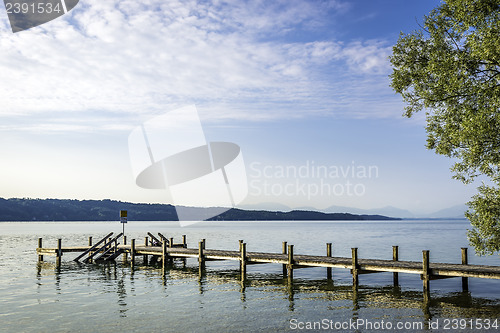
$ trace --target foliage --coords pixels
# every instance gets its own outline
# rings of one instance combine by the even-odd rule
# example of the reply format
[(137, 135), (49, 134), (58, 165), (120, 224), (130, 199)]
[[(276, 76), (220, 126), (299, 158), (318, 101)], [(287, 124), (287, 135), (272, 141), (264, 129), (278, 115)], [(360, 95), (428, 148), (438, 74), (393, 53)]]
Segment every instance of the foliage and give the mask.
[(489, 205), (500, 202), (500, 122), (500, 0), (447, 0), (425, 17), (422, 30), (407, 34), (402, 34), (393, 49), (393, 54), (390, 59), (393, 66), (392, 81), (391, 86), (407, 103), (405, 115), (409, 117), (422, 110), (426, 111), (427, 148), (432, 149), (437, 153), (457, 159), (452, 168), (455, 178), (469, 184), (478, 176), (485, 175), (492, 186), (483, 185), (479, 189), (480, 194), (470, 201), (467, 216), (472, 222), (473, 230), (469, 232), (469, 238), (478, 253), (484, 254), (497, 252), (500, 248), (500, 210)]

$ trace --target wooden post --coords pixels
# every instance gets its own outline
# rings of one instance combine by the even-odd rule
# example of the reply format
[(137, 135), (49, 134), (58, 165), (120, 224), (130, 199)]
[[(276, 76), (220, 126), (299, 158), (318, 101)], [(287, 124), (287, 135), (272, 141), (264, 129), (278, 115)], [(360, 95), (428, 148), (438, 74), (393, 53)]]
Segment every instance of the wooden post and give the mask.
[[(328, 257), (332, 257), (332, 243), (327, 243), (326, 246), (327, 251), (326, 256)], [(332, 269), (331, 267), (327, 267), (327, 279), (330, 280), (332, 279)]]
[[(123, 252), (122, 255), (123, 255), (122, 257), (123, 263), (126, 263), (127, 261), (127, 252)], [(123, 241), (125, 246), (127, 243), (127, 236), (123, 236)]]
[[(287, 242), (285, 241), (283, 241), (282, 246), (282, 254), (287, 254)], [(282, 265), (283, 274), (283, 278), (287, 277), (287, 265), (285, 264)]]
[(204, 256), (203, 252), (204, 248), (204, 242), (202, 239), (199, 243), (199, 258), (198, 258), (200, 265), (203, 263), (204, 263)]
[(293, 265), (294, 261), (293, 256), (293, 245), (288, 245), (288, 259), (287, 272), (289, 281), (292, 281), (293, 279)]
[[(461, 260), (463, 265), (467, 265), (468, 263), (468, 249), (466, 248), (461, 248)], [(462, 277), (462, 288), (463, 292), (467, 292), (469, 290), (468, 285), (468, 278), (466, 277)]]
[[(241, 255), (243, 240), (238, 240), (239, 244), (239, 249), (238, 251), (240, 252), (240, 256)], [(240, 272), (242, 272), (243, 268), (242, 269), (242, 264), (241, 259), (239, 263), (240, 265)]]
[(240, 256), (241, 254), (240, 262), (241, 260), (240, 268), (241, 276), (242, 280), (244, 280), (246, 276), (246, 243), (241, 243)]
[[(39, 249), (43, 248), (43, 240), (44, 239), (40, 238), (38, 240), (38, 247)], [(38, 260), (39, 262), (43, 261), (43, 255), (38, 255)]]
[[(144, 254), (143, 257), (143, 264), (146, 265), (147, 265), (148, 261), (148, 255)], [(147, 238), (146, 236), (144, 240), (144, 245), (147, 246), (148, 246), (149, 240), (148, 236)]]
[(202, 239), (203, 247), (203, 249), (206, 249), (206, 239)]
[(357, 248), (352, 248), (352, 270), (353, 282), (353, 286), (357, 287), (358, 285), (358, 267), (359, 269), (358, 261), (358, 257)]
[(423, 275), (422, 273), (423, 287), (424, 299), (426, 302), (429, 301), (430, 297), (430, 269), (429, 250), (424, 250), (422, 251), (423, 255)]
[(89, 236), (88, 241), (88, 246), (91, 247), (92, 245), (92, 236)]
[(133, 267), (135, 263), (135, 239), (132, 239), (131, 241), (131, 245), (130, 258), (131, 266)]
[(173, 247), (174, 239), (175, 238), (171, 237), (169, 243), (169, 247)]
[(185, 248), (187, 248), (187, 244), (186, 235), (182, 235), (182, 240), (184, 249)]
[(162, 274), (164, 277), (166, 273), (166, 269), (167, 253), (167, 245), (165, 241), (163, 241), (162, 244)]
[[(399, 246), (394, 246), (392, 247), (393, 253), (393, 261), (397, 261), (399, 260), (398, 247)], [(398, 274), (397, 272), (393, 272), (393, 284), (394, 286), (398, 286), (399, 284)]]
[(62, 239), (58, 239), (57, 251), (56, 256), (56, 267), (59, 268), (60, 268), (61, 264), (62, 250)]

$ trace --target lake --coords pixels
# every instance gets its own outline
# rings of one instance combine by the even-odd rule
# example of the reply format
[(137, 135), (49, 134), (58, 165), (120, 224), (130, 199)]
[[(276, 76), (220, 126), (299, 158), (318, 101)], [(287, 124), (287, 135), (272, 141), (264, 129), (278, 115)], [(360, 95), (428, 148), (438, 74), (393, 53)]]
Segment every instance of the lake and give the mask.
[[(58, 237), (63, 239), (63, 246), (87, 245), (89, 235), (96, 241), (110, 232), (120, 233), (122, 229), (120, 222), (0, 222), (0, 330), (7, 332), (232, 332), (281, 332), (312, 331), (363, 332), (405, 328), (400, 331), (428, 332), (450, 331), (445, 328), (477, 328), (487, 322), (494, 326), (500, 315), (500, 280), (469, 279), (469, 292), (462, 292), (460, 278), (455, 278), (431, 281), (431, 302), (423, 303), (421, 277), (411, 274), (399, 274), (399, 287), (393, 287), (392, 273), (384, 273), (360, 275), (358, 289), (353, 289), (349, 269), (333, 269), (333, 281), (326, 280), (326, 268), (295, 269), (292, 286), (283, 278), (281, 265), (273, 264), (252, 265), (247, 267), (247, 278), (245, 282), (240, 281), (238, 262), (214, 261), (207, 262), (205, 271), (200, 275), (197, 260), (176, 261), (163, 279), (160, 266), (144, 265), (140, 256), (133, 270), (118, 257), (116, 264), (78, 264), (72, 260), (77, 254), (65, 253), (60, 270), (55, 268), (55, 257), (45, 256), (45, 262), (38, 265), (36, 251), (38, 237), (43, 237), (44, 247), (56, 247)], [(125, 227), (127, 238), (142, 244), (148, 231), (154, 234), (159, 232), (180, 242), (182, 235), (186, 235), (189, 247), (196, 247), (200, 239), (206, 239), (206, 249), (237, 250), (239, 238), (247, 242), (247, 251), (281, 252), (283, 240), (293, 245), (295, 254), (325, 255), (327, 242), (333, 243), (334, 256), (351, 257), (351, 247), (357, 247), (359, 258), (392, 259), (392, 245), (399, 245), (399, 260), (422, 261), (422, 250), (430, 250), (430, 262), (461, 263), (460, 247), (467, 247), (466, 231), (469, 226), (467, 221), (403, 221), (265, 222), (202, 222), (181, 228), (178, 222), (128, 222)], [(500, 265), (499, 256), (479, 257), (469, 248), (469, 264)]]

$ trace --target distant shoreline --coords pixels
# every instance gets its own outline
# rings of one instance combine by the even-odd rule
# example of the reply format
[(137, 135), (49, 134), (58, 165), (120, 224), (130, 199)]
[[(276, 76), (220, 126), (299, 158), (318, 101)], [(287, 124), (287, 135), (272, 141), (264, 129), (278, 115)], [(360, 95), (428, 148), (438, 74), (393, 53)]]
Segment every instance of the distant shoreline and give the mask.
[[(109, 200), (80, 200), (58, 199), (6, 199), (0, 198), (0, 221), (7, 222), (21, 222), (38, 221), (42, 222), (63, 221), (119, 221), (119, 210), (128, 210), (128, 217), (130, 221), (178, 221), (175, 207), (169, 204), (141, 204)], [(342, 213), (327, 213), (305, 210), (294, 210), (286, 212), (259, 210), (245, 210), (233, 208), (207, 221), (388, 221), (403, 220), (400, 218), (377, 215)], [(203, 215), (204, 210), (209, 212), (210, 208), (186, 207), (183, 209), (191, 209), (199, 215)]]

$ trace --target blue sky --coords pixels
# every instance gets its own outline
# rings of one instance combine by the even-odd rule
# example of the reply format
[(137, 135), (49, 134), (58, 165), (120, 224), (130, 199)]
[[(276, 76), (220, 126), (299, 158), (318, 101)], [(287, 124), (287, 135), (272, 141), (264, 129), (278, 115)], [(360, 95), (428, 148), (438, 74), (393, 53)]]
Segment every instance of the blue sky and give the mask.
[[(161, 1), (82, 0), (70, 13), (42, 26), (14, 34), (10, 30), (5, 8), (0, 9), (0, 98), (0, 197), (21, 197), (89, 199), (112, 199), (136, 202), (170, 202), (164, 191), (143, 189), (136, 186), (131, 170), (127, 142), (131, 130), (150, 118), (186, 105), (196, 104), (208, 140), (234, 142), (241, 146), (250, 187), (245, 204), (278, 203), (294, 208), (306, 206), (321, 209), (334, 205), (369, 209), (393, 205), (417, 213), (426, 213), (465, 203), (475, 191), (475, 185), (466, 186), (452, 179), (449, 169), (453, 161), (425, 149), (425, 118), (421, 115), (411, 119), (402, 118), (404, 104), (389, 86), (390, 65), (387, 58), (401, 31), (409, 32), (419, 28), (418, 23), (440, 1), (292, 1)], [(289, 175), (277, 175), (280, 168), (297, 168), (319, 166), (338, 171), (375, 167), (378, 174), (316, 177), (309, 175), (298, 180)], [(276, 172), (273, 177), (263, 176), (264, 170)], [(347, 194), (355, 185), (358, 191), (352, 195)], [(323, 192), (315, 192), (315, 186), (323, 186)], [(274, 191), (264, 192), (266, 186)]]

